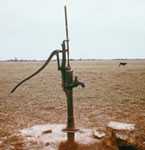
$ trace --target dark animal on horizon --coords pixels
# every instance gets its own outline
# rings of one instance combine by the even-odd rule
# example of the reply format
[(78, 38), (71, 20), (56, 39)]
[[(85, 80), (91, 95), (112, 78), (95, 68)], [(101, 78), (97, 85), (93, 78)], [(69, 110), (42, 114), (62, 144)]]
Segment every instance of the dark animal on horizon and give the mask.
[(120, 62), (119, 65), (120, 66), (118, 67), (127, 65), (127, 63), (125, 62)]

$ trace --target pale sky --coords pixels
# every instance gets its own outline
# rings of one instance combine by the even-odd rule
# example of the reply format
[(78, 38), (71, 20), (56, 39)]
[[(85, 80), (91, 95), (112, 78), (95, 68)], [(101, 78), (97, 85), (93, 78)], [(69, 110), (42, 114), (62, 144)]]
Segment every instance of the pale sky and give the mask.
[[(71, 58), (94, 58), (98, 59), (103, 58), (145, 58), (145, 0), (75, 0), (70, 0), (68, 4), (69, 29), (70, 45), (70, 54)], [(65, 40), (64, 15), (64, 0), (0, 0), (0, 59), (7, 59), (16, 57), (19, 58), (38, 59), (43, 58), (47, 58), (52, 50), (60, 48), (61, 43), (64, 38)]]

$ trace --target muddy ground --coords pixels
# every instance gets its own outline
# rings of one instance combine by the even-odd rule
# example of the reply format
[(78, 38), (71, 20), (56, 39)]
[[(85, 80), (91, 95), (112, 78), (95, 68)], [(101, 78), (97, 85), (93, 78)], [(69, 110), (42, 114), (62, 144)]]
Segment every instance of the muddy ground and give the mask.
[[(86, 87), (83, 89), (79, 87), (74, 90), (74, 100), (75, 118), (76, 126), (89, 128), (106, 126), (109, 121), (122, 121), (136, 124), (137, 130), (136, 136), (138, 137), (139, 141), (145, 141), (145, 60), (126, 60), (127, 64), (128, 65), (119, 67), (119, 60), (100, 60), (96, 61), (75, 61), (71, 62), (74, 73), (79, 79), (85, 83)], [(61, 79), (60, 72), (57, 71), (57, 67), (55, 62), (50, 63), (47, 68), (37, 76), (27, 82), (12, 94), (9, 93), (12, 88), (20, 81), (32, 73), (40, 67), (43, 62), (0, 62), (0, 138), (15, 132), (23, 128), (30, 127), (35, 124), (52, 123), (66, 123), (66, 99), (61, 87)]]

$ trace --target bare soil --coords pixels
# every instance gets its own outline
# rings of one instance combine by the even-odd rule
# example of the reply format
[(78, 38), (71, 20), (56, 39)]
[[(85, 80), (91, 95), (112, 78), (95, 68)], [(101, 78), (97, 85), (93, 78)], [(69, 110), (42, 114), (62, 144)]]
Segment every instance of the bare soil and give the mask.
[[(120, 60), (99, 60), (97, 61), (75, 61), (71, 62), (74, 74), (78, 76), (80, 80), (84, 82), (86, 86), (83, 90), (81, 87), (74, 89), (74, 106), (76, 127), (83, 127), (87, 128), (100, 127), (104, 127), (111, 120), (132, 123), (136, 123), (136, 134), (139, 145), (143, 147), (143, 142), (145, 142), (145, 60), (125, 60), (128, 64), (125, 66), (118, 66)], [(57, 71), (57, 66), (55, 62), (50, 63), (47, 68), (37, 76), (27, 82), (17, 90), (14, 94), (10, 94), (10, 90), (20, 81), (31, 74), (41, 66), (43, 62), (0, 62), (0, 142), (1, 139), (14, 133), (23, 128), (30, 127), (35, 124), (52, 123), (66, 123), (66, 98), (61, 87), (61, 79), (60, 72)]]

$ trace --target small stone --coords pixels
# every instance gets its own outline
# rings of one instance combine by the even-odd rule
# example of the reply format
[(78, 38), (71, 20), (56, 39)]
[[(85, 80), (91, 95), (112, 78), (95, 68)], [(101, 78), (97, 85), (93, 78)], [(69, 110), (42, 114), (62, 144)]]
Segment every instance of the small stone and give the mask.
[(27, 140), (30, 142), (28, 143), (34, 144), (38, 144), (38, 140), (34, 137), (30, 137), (32, 138), (28, 137)]
[(102, 131), (101, 131), (94, 129), (93, 132), (93, 136), (96, 138), (100, 139), (106, 136), (106, 134)]
[(51, 144), (48, 142), (44, 144), (46, 145), (44, 146), (49, 146)]
[(44, 134), (52, 133), (52, 130), (50, 129), (46, 130), (41, 133)]

